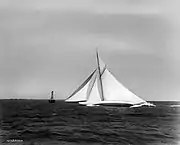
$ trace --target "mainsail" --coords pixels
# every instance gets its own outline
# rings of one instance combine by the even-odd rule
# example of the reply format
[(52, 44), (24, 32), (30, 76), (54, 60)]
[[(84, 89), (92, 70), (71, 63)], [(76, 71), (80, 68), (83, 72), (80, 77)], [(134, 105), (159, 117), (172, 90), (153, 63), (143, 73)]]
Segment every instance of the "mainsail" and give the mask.
[(67, 100), (65, 101), (72, 102), (79, 102), (79, 104), (88, 105), (86, 106), (101, 105), (126, 105), (138, 107), (139, 106), (145, 105), (150, 106), (155, 106), (152, 104), (147, 102), (139, 97), (133, 93), (119, 82), (116, 79), (110, 72), (107, 68), (103, 61), (100, 59), (97, 51), (96, 55), (97, 59), (97, 68), (86, 80)]
[(106, 69), (102, 76), (101, 76), (103, 85), (104, 97), (105, 100), (110, 101), (120, 101), (124, 103), (137, 104), (145, 102), (145, 101), (137, 96), (125, 87), (119, 82), (116, 79), (109, 71), (110, 70)]

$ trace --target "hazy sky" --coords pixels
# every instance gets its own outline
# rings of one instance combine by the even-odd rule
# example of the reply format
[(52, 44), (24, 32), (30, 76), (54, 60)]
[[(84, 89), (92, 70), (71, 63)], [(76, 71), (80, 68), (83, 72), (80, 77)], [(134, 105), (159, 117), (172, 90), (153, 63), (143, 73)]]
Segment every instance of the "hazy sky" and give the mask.
[(180, 15), (180, 0), (0, 0), (0, 98), (49, 98), (50, 90), (55, 90), (57, 99), (64, 99), (75, 90), (94, 69), (96, 67), (95, 48), (98, 47), (102, 59), (107, 65), (109, 69), (119, 81), (145, 100), (180, 100)]

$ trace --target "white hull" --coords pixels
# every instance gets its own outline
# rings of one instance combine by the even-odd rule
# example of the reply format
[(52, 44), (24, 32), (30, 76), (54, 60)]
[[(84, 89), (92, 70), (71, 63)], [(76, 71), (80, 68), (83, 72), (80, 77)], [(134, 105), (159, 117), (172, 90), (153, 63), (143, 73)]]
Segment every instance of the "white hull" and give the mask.
[(93, 104), (86, 102), (79, 102), (79, 104), (89, 106), (109, 106), (124, 107), (128, 107), (132, 108), (146, 106), (151, 107), (155, 107), (155, 105), (147, 102), (143, 102), (140, 104), (133, 104), (125, 102), (119, 101), (101, 101)]
[(133, 106), (133, 104), (125, 102), (115, 101), (100, 101), (98, 102), (97, 102), (93, 104), (86, 102), (79, 102), (79, 104), (89, 106), (98, 106), (96, 105), (101, 106), (111, 106), (124, 107), (128, 107)]

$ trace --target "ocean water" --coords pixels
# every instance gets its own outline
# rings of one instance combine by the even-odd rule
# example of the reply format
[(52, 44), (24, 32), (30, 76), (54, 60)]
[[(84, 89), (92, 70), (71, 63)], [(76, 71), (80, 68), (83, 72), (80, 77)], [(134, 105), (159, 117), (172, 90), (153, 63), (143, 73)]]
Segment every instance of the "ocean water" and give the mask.
[(106, 107), (89, 107), (66, 103), (63, 101), (58, 101), (54, 104), (50, 104), (47, 100), (0, 100), (0, 144), (5, 145), (67, 145), (86, 145), (90, 144), (95, 145), (163, 145), (176, 145), (180, 144), (180, 102), (152, 102), (157, 105), (155, 108), (140, 107), (142, 108), (128, 108)]

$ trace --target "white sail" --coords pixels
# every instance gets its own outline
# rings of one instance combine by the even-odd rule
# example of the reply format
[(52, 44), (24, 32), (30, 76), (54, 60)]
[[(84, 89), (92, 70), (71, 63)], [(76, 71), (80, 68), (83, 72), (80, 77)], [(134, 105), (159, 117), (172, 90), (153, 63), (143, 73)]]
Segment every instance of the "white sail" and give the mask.
[(105, 101), (118, 101), (120, 104), (120, 102), (124, 103), (133, 104), (137, 104), (145, 102), (145, 101), (134, 94), (125, 87), (119, 82), (116, 79), (108, 70), (107, 68), (102, 75), (101, 77), (102, 81), (103, 90), (104, 98)]
[(64, 101), (69, 102), (74, 102), (85, 101), (86, 99), (86, 95), (89, 83), (89, 81), (84, 87), (71, 97), (68, 99)]
[(72, 93), (73, 94), (69, 96), (71, 97), (69, 97), (64, 101), (69, 102), (75, 102), (86, 101), (87, 99), (87, 92), (89, 87), (90, 81), (91, 83), (91, 78), (93, 78), (94, 73), (95, 75), (96, 69), (83, 83), (77, 90)]
[(88, 101), (87, 99), (86, 103), (79, 103), (82, 104), (87, 104), (85, 105), (90, 104), (96, 104), (96, 103), (101, 101), (101, 97), (99, 92), (98, 81), (98, 76), (97, 78), (98, 74), (97, 76), (98, 73), (96, 73), (95, 81), (93, 86), (92, 87), (91, 91), (88, 97)]

